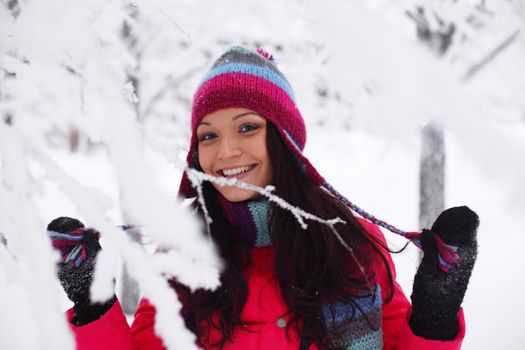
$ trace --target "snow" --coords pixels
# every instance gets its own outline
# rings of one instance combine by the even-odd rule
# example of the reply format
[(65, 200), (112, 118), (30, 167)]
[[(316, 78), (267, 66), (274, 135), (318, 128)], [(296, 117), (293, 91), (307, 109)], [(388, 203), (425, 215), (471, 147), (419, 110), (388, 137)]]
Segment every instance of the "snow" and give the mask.
[(90, 294), (92, 302), (98, 302), (102, 303), (105, 302), (113, 297), (115, 293), (115, 286), (114, 282), (117, 275), (119, 261), (118, 256), (118, 251), (106, 246), (98, 253), (96, 258), (95, 269), (93, 277), (93, 282), (90, 288)]
[[(4, 280), (7, 273), (13, 278), (6, 289), (2, 303), (13, 303), (6, 309), (23, 304), (19, 312), (4, 313), (2, 317), (2, 323), (23, 324), (26, 317), (35, 320), (26, 326), (36, 326), (27, 332), (35, 337), (28, 341), (22, 339), (28, 335), (23, 331), (24, 327), (9, 334), (0, 341), (6, 342), (5, 348), (9, 348), (14, 344), (22, 344), (35, 341), (43, 349), (67, 349), (72, 347), (73, 339), (68, 330), (66, 320), (60, 312), (60, 305), (57, 297), (60, 293), (54, 265), (58, 257), (45, 234), (38, 234), (44, 231), (38, 215), (27, 215), (38, 211), (31, 199), (32, 185), (26, 163), (25, 148), (15, 130), (10, 130), (2, 123), (0, 129), (0, 148), (2, 152), (2, 181), (3, 185), (0, 189), (0, 207), (3, 213), (2, 222), (8, 218), (13, 221), (13, 225), (8, 225), (14, 230), (6, 234), (8, 251), (3, 250), (0, 274)], [(55, 332), (63, 333), (64, 336), (54, 337)], [(24, 293), (16, 293), (20, 288), (24, 289)], [(5, 271), (9, 266), (11, 271)]]
[[(520, 299), (525, 285), (525, 276), (522, 272), (521, 250), (525, 239), (522, 221), (525, 206), (522, 198), (515, 198), (513, 183), (488, 175), (483, 169), (491, 164), (473, 159), (470, 151), (462, 146), (462, 140), (452, 133), (446, 133), (446, 190), (445, 207), (467, 205), (480, 215), (481, 224), (478, 232), (479, 254), (463, 304), (467, 326), (467, 332), (463, 345), (463, 349), (492, 349), (500, 346), (506, 349), (521, 349), (525, 336), (518, 330), (521, 326), (521, 316), (525, 310), (525, 303)], [(418, 151), (419, 141), (416, 134), (412, 138), (388, 140), (360, 130), (350, 132), (337, 130), (329, 133), (324, 130), (312, 130), (306, 152), (321, 174), (326, 176), (329, 182), (351, 200), (380, 218), (405, 230), (418, 229), (418, 188), (414, 185), (418, 180)], [(399, 282), (407, 295), (411, 293), (413, 278), (418, 265), (418, 249), (410, 244), (404, 252), (393, 255)], [(406, 241), (383, 229), (391, 248), (400, 249)], [(520, 125), (522, 141), (525, 127)], [(344, 165), (340, 160), (344, 153)]]
[[(45, 236), (45, 224), (60, 215), (76, 217), (101, 231), (103, 251), (98, 257), (92, 296), (99, 301), (110, 297), (120, 264), (125, 262), (147, 298), (158, 308), (156, 330), (167, 339), (169, 349), (192, 349), (194, 336), (185, 329), (178, 313), (180, 306), (164, 277), (174, 277), (194, 288), (216, 288), (221, 265), (199, 222), (176, 197), (189, 137), (189, 114), (192, 92), (214, 58), (232, 44), (260, 45), (273, 55), (296, 91), (297, 101), (306, 120), (309, 136), (305, 152), (317, 169), (338, 191), (375, 216), (407, 231), (417, 230), (420, 128), (431, 121), (444, 127), (446, 154), (446, 207), (467, 204), (480, 215), (479, 255), (463, 305), (468, 327), (463, 349), (521, 349), (525, 339), (520, 327), (525, 304), (520, 297), (525, 286), (525, 274), (521, 272), (520, 249), (525, 242), (522, 219), (525, 208), (525, 122), (525, 20), (524, 1), (442, 1), (426, 5), (427, 10), (457, 24), (458, 38), (445, 55), (439, 56), (416, 39), (414, 23), (404, 14), (421, 4), (414, 0), (393, 1), (377, 0), (364, 4), (338, 0), (327, 4), (311, 1), (265, 2), (228, 0), (216, 4), (200, 1), (78, 1), (50, 0), (20, 2), (20, 14), (15, 19), (4, 5), (0, 5), (0, 153), (0, 229), (7, 241), (7, 247), (0, 243), (0, 327), (7, 336), (0, 337), (0, 348), (41, 349), (73, 349), (73, 341), (62, 313), (67, 302), (53, 271), (57, 256)], [(418, 249), (411, 245), (402, 253), (394, 254), (399, 281), (408, 296), (418, 263)], [(468, 80), (464, 75), (510, 35), (518, 31), (517, 39)], [(117, 226), (126, 223), (139, 224), (146, 246), (139, 245)], [(406, 240), (385, 231), (386, 239), (394, 250), (403, 246)], [(125, 41), (121, 33), (123, 20), (133, 29)], [(436, 17), (428, 17), (432, 28), (440, 26)], [(295, 208), (291, 208), (299, 219), (308, 216)], [(157, 245), (164, 247), (162, 254), (151, 254)], [(13, 116), (11, 126), (2, 122), (7, 115)], [(74, 131), (78, 137), (76, 147), (71, 146)]]

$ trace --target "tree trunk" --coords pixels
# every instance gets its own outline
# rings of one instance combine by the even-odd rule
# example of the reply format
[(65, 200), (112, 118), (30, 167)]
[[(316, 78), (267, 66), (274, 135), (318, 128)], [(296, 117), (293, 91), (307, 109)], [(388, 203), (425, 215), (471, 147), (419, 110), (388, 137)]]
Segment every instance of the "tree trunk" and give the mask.
[(140, 289), (137, 281), (132, 278), (127, 269), (127, 265), (123, 263), (122, 270), (122, 289), (120, 299), (121, 304), (123, 311), (126, 315), (133, 315), (138, 307), (140, 295)]
[[(134, 63), (126, 68), (127, 79), (132, 83), (135, 95), (139, 98), (139, 82), (138, 73), (140, 69), (141, 54), (138, 47), (138, 38), (135, 34), (132, 24), (125, 20), (122, 25), (121, 36), (131, 54), (134, 56)], [(129, 273), (126, 264), (122, 265), (122, 287), (121, 302), (124, 313), (129, 315), (134, 313), (138, 306), (140, 295), (140, 287), (136, 280), (133, 279)], [(127, 12), (132, 19), (137, 20), (139, 16), (138, 7), (129, 5), (127, 8)], [(136, 228), (132, 228), (127, 231), (135, 242), (140, 242), (140, 231)], [(141, 121), (140, 110), (140, 97), (139, 100), (133, 103), (135, 115), (137, 121)], [(126, 223), (131, 224), (134, 222), (124, 211), (123, 216)]]
[[(121, 294), (119, 298), (124, 313), (128, 315), (133, 315), (136, 310), (138, 306), (141, 292), (140, 287), (137, 281), (133, 279), (129, 272), (125, 263), (122, 266), (122, 285)], [(132, 239), (137, 242), (140, 242), (140, 231), (136, 228), (131, 228), (126, 230)]]
[(419, 223), (421, 228), (426, 228), (430, 229), (432, 224), (436, 218), (444, 209), (445, 160), (444, 139), (444, 134), (442, 129), (434, 125), (430, 124), (422, 129), (422, 141), (420, 165), (420, 200)]

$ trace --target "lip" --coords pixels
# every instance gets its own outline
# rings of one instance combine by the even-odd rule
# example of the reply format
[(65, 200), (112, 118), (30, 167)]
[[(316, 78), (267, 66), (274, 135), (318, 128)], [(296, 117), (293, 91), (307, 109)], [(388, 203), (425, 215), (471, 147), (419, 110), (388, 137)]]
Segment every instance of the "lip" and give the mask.
[(226, 176), (222, 175), (222, 170), (226, 170), (233, 169), (245, 166), (245, 165), (230, 167), (223, 168), (217, 171), (218, 175), (221, 176), (225, 177), (229, 179), (235, 178), (237, 179), (241, 179), (251, 174), (254, 169), (259, 165), (257, 164), (248, 164), (250, 165), (246, 165), (252, 167), (246, 172), (245, 172), (231, 176)]

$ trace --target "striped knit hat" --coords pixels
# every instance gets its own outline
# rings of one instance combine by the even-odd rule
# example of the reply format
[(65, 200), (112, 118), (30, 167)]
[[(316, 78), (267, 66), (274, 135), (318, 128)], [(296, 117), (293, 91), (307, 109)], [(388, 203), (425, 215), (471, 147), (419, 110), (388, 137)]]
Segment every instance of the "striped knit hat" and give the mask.
[[(306, 130), (304, 120), (296, 104), (294, 93), (290, 84), (277, 67), (272, 56), (260, 49), (256, 53), (241, 46), (236, 46), (231, 48), (215, 61), (211, 69), (200, 83), (193, 100), (191, 121), (192, 135), (187, 161), (190, 166), (195, 167), (197, 163), (197, 146), (196, 129), (203, 117), (211, 113), (221, 109), (241, 107), (250, 109), (263, 116), (277, 128), (290, 149), (300, 161), (307, 174), (315, 183), (322, 184), (324, 179), (311, 164), (302, 152), (306, 142)], [(197, 196), (196, 191), (184, 173), (178, 193), (187, 198)]]
[[(412, 240), (419, 246), (420, 232), (405, 232), (373, 216), (350, 201), (329, 184), (318, 172), (302, 152), (306, 142), (306, 130), (303, 118), (296, 105), (293, 89), (287, 80), (277, 67), (273, 56), (260, 49), (255, 52), (240, 46), (234, 46), (217, 59), (198, 87), (193, 99), (191, 123), (192, 133), (190, 147), (187, 157), (188, 165), (194, 168), (198, 166), (197, 143), (196, 128), (206, 115), (221, 109), (240, 107), (251, 109), (264, 117), (276, 127), (289, 149), (299, 161), (307, 176), (316, 184), (324, 188), (340, 201), (345, 204), (358, 214), (373, 223)], [(440, 258), (440, 267), (444, 270), (451, 269), (457, 260), (457, 255), (453, 249), (445, 245), (436, 234)], [(180, 183), (179, 194), (187, 198), (198, 196), (191, 183), (185, 172)]]

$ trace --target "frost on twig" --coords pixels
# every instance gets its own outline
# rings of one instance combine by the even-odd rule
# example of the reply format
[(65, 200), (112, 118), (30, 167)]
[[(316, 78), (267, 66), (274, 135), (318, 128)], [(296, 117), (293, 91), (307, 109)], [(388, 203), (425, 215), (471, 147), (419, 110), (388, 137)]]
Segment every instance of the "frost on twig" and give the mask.
[(331, 230), (336, 238), (340, 243), (350, 254), (356, 263), (360, 271), (366, 280), (368, 280), (364, 267), (359, 260), (352, 249), (335, 228), (335, 224), (339, 223), (346, 224), (346, 222), (339, 217), (331, 219), (323, 219), (298, 207), (292, 205), (282, 198), (272, 193), (275, 189), (273, 185), (269, 185), (264, 188), (246, 183), (234, 178), (217, 177), (204, 173), (192, 168), (186, 167), (185, 170), (193, 186), (197, 189), (198, 201), (201, 206), (208, 225), (208, 230), (212, 220), (209, 216), (203, 196), (202, 189), (202, 185), (203, 181), (208, 181), (223, 186), (234, 186), (242, 189), (254, 191), (266, 197), (283, 209), (290, 211), (304, 230), (308, 228), (305, 219), (314, 221), (328, 226)]
[[(291, 212), (297, 220), (303, 229), (307, 229), (307, 225), (303, 219), (306, 219), (318, 222), (332, 227), (337, 223), (345, 223), (342, 219), (337, 218), (326, 220), (307, 212), (300, 208), (292, 205), (282, 198), (272, 193), (275, 188), (270, 185), (263, 188), (240, 181), (234, 178), (230, 179), (223, 177), (217, 177), (203, 173), (195, 169), (187, 167), (185, 170), (186, 171), (191, 182), (197, 189), (201, 186), (203, 181), (209, 181), (222, 186), (234, 186), (242, 189), (254, 191), (266, 197), (271, 201), (274, 202), (282, 208)], [(199, 198), (199, 203), (204, 204), (204, 198)], [(209, 217), (205, 219), (211, 223), (211, 218)], [(201, 189), (199, 197), (203, 195)], [(208, 212), (203, 207), (203, 211)]]
[(223, 177), (217, 177), (203, 173), (192, 168), (186, 168), (187, 175), (193, 185), (197, 190), (199, 203), (203, 210), (208, 227), (208, 233), (212, 220), (208, 213), (202, 192), (202, 181), (209, 181), (222, 186), (235, 186), (242, 189), (254, 191), (266, 197), (283, 209), (290, 211), (304, 230), (308, 228), (305, 219), (315, 221), (326, 225), (330, 228), (338, 240), (347, 250), (353, 254), (352, 250), (336, 230), (334, 225), (338, 223), (345, 224), (345, 221), (338, 217), (333, 219), (323, 219), (313, 214), (309, 213), (298, 207), (292, 205), (282, 198), (272, 193), (275, 188), (270, 185), (263, 188), (240, 181), (234, 178), (230, 179)]
[(195, 173), (187, 171), (189, 180), (191, 181), (196, 190), (198, 195), (197, 199), (202, 209), (204, 215), (208, 237), (211, 241), (211, 226), (212, 220), (207, 209), (202, 189), (202, 180), (198, 175), (197, 177)]

